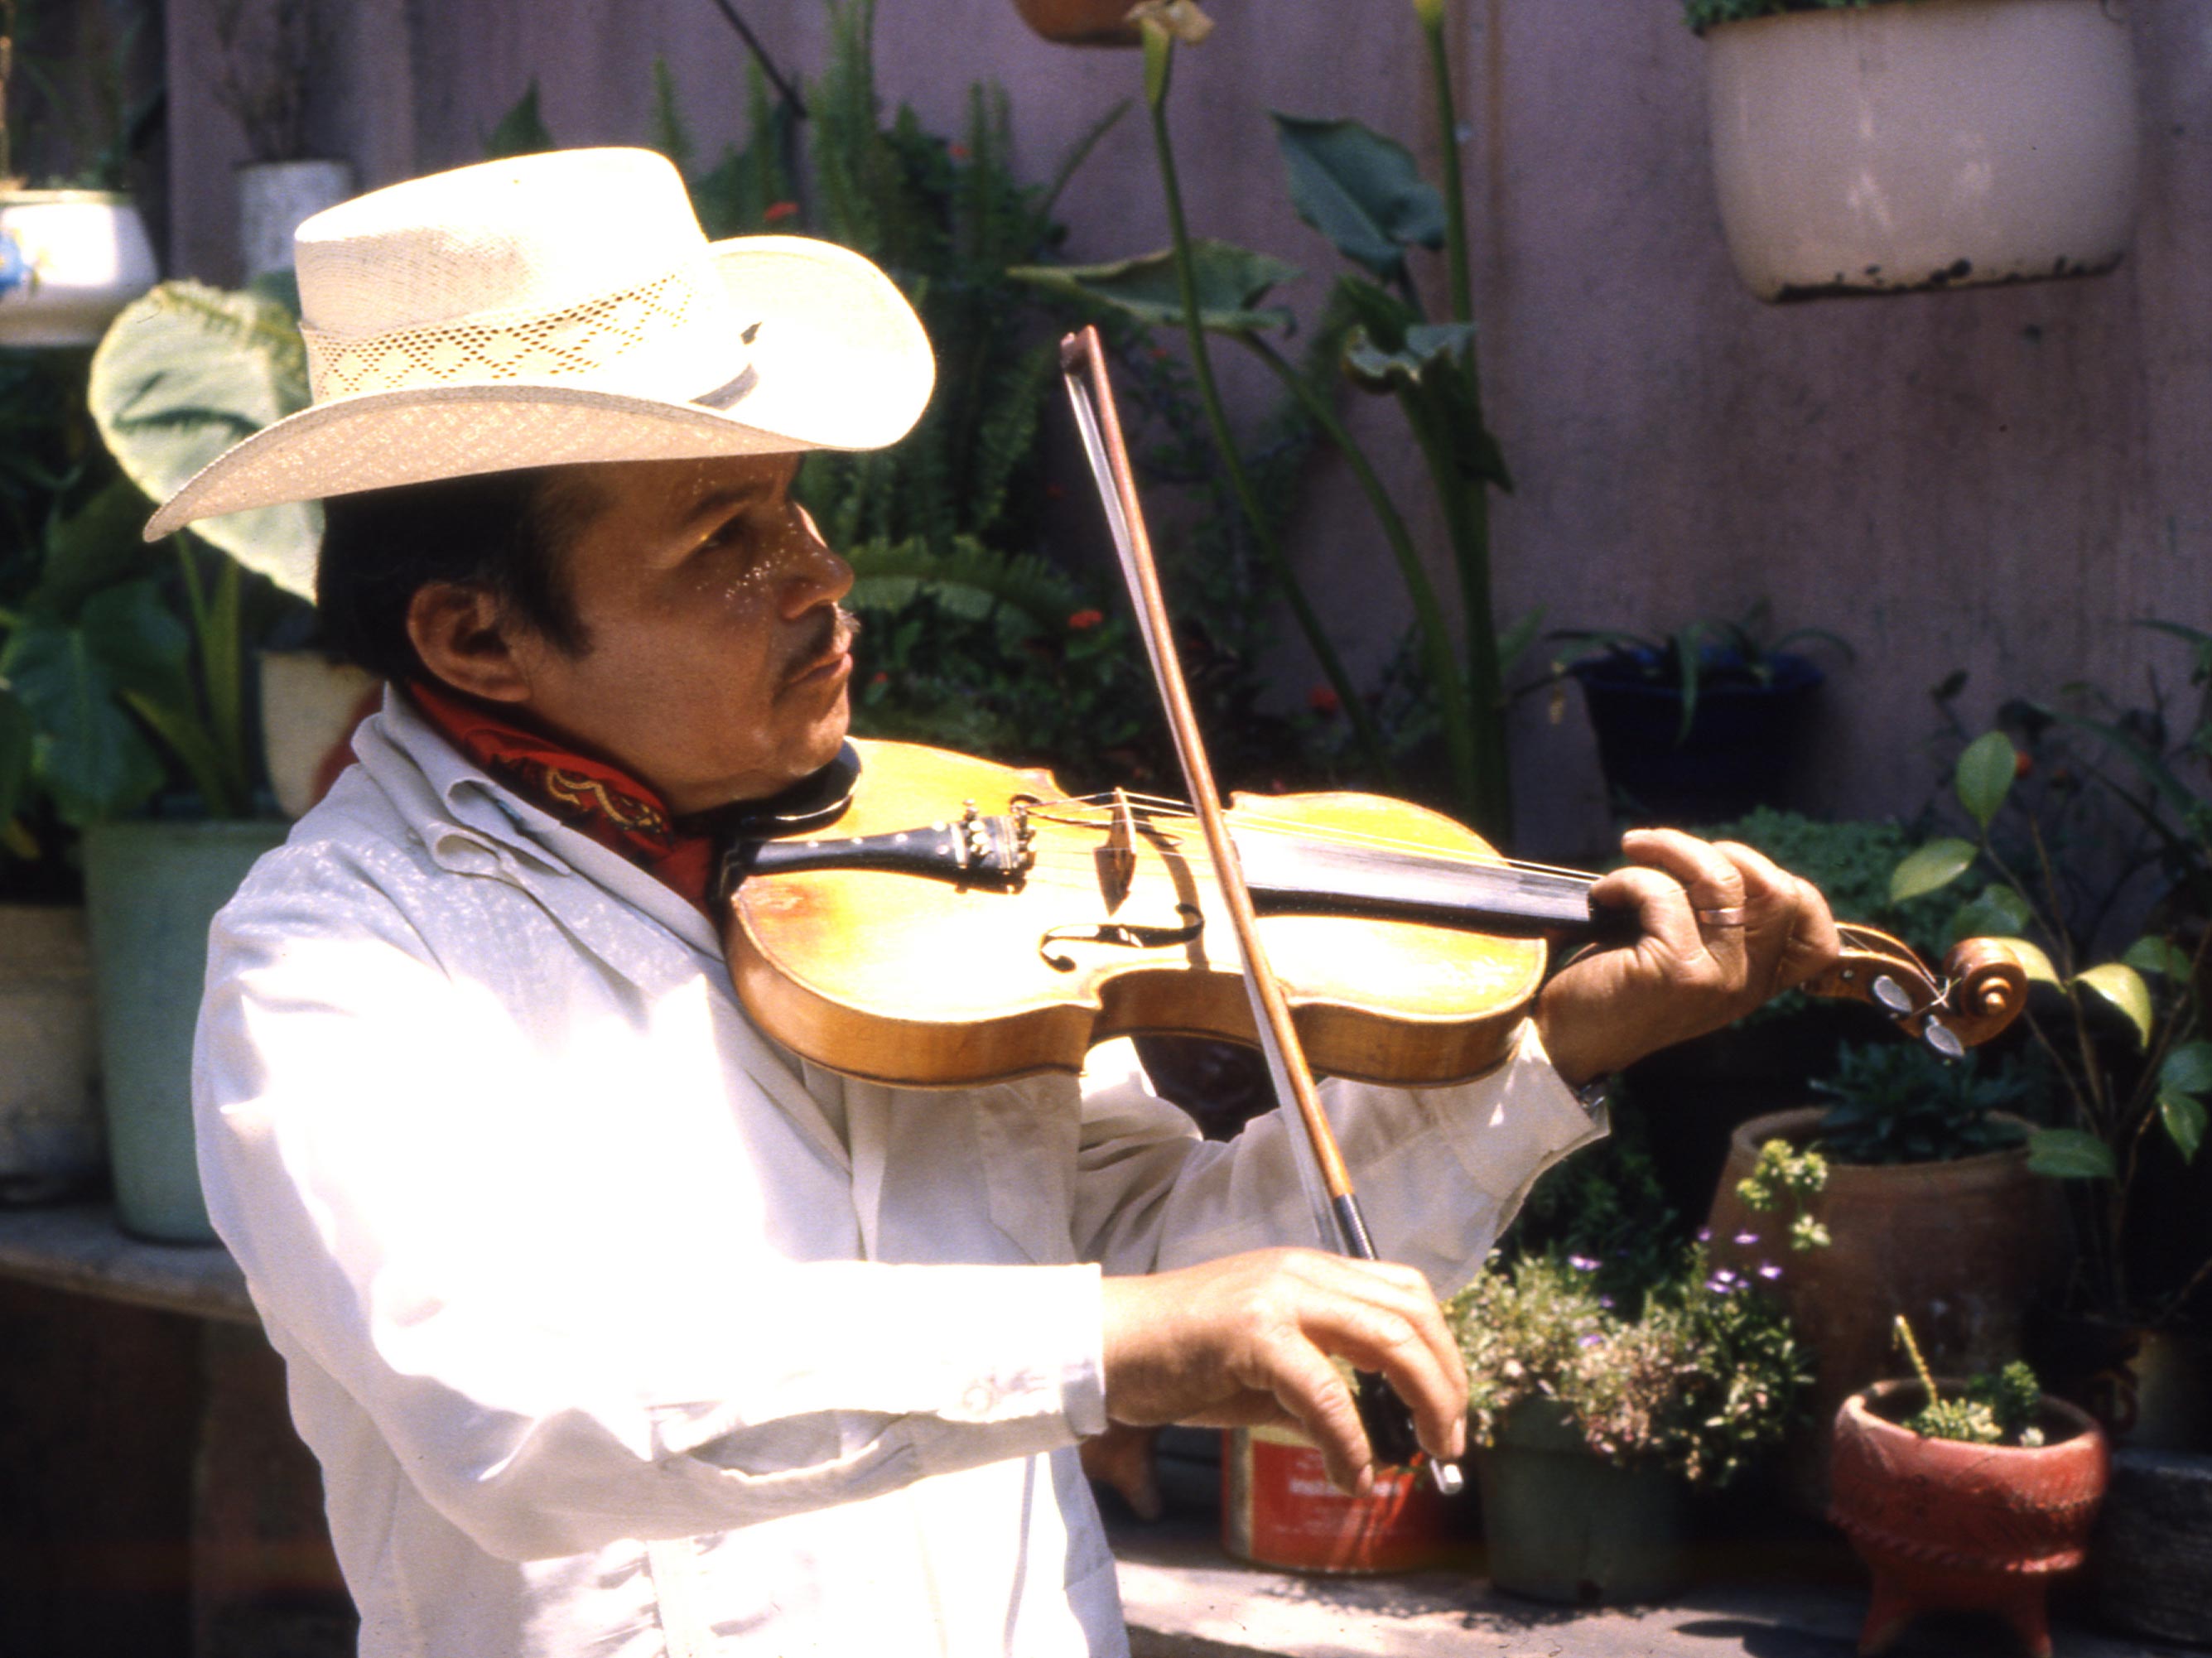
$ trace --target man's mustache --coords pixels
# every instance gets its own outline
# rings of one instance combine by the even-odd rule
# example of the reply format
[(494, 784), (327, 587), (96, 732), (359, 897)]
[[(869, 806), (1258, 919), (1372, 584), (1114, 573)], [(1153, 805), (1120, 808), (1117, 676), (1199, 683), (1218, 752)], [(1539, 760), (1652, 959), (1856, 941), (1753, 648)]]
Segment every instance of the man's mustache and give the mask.
[(849, 650), (863, 632), (863, 625), (857, 615), (840, 605), (824, 613), (811, 629), (805, 643), (793, 652), (787, 665), (787, 677), (796, 677), (811, 670), (829, 657)]

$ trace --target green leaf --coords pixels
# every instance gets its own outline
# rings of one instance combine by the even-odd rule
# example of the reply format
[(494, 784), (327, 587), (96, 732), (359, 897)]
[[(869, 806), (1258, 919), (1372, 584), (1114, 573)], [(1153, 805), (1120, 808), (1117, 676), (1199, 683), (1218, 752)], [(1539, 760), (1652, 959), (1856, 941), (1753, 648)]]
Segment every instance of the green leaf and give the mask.
[(1950, 935), (1953, 942), (1967, 938), (1990, 936), (2010, 938), (2024, 932), (2033, 921), (2033, 909), (2018, 892), (2002, 884), (1991, 884), (1973, 898), (1960, 905), (1952, 917)]
[(76, 828), (124, 814), (150, 799), (165, 780), (162, 767), (150, 745), (118, 704), (114, 678), (81, 629), (36, 620), (15, 632), (1, 663), (36, 726), (33, 768), (64, 821)]
[[(1212, 331), (1233, 333), (1287, 326), (1292, 319), (1285, 307), (1261, 307), (1270, 289), (1300, 276), (1298, 269), (1265, 254), (1211, 240), (1198, 240), (1192, 244), (1194, 284), (1201, 325)], [(1007, 270), (1008, 277), (1121, 311), (1151, 325), (1182, 325), (1184, 315), (1171, 250), (1125, 260), (1084, 266), (1018, 266)]]
[(1894, 904), (1944, 888), (1971, 867), (1978, 854), (1974, 844), (1954, 837), (1929, 841), (1906, 856), (1897, 866), (1891, 878), (1890, 897)]
[(2090, 990), (2129, 1019), (2136, 1030), (2139, 1042), (2147, 1047), (2150, 1039), (2154, 1014), (2148, 988), (2138, 972), (2121, 962), (2112, 962), (2088, 969), (2077, 975), (2074, 982)]
[(552, 150), (558, 146), (539, 114), (539, 85), (534, 76), (525, 93), (503, 115), (489, 134), (482, 140), (485, 160), (495, 160)]
[(2033, 1172), (2057, 1179), (2111, 1179), (2117, 1176), (2117, 1164), (2110, 1148), (2095, 1135), (2079, 1130), (2036, 1129), (2028, 1136), (2028, 1166)]
[(152, 581), (137, 581), (95, 595), (83, 608), (80, 626), (88, 645), (120, 691), (136, 694), (160, 705), (191, 708), (194, 696), (189, 673), (190, 636), (183, 623), (169, 610)]
[(2008, 938), (2004, 940), (2006, 947), (2014, 952), (2021, 961), (2031, 982), (2040, 982), (2057, 989), (2063, 989), (2063, 981), (2047, 954), (2040, 946), (2023, 938)]
[(2161, 1090), (2156, 1097), (2161, 1121), (2172, 1143), (2186, 1162), (2193, 1163), (2202, 1144), (2207, 1123), (2207, 1110), (2204, 1102), (2192, 1094), (2172, 1093)]
[(2188, 981), (2192, 966), (2188, 954), (2165, 938), (2151, 934), (2138, 939), (2120, 959), (2139, 971), (2155, 974), (2177, 985)]
[[(262, 297), (175, 281), (158, 286), (119, 314), (94, 355), (88, 389), (89, 406), (101, 434), (126, 475), (152, 500), (165, 500), (214, 458), (239, 440), (307, 406), (309, 397), (304, 350), (295, 320), (280, 304)], [(316, 504), (301, 501), (205, 519), (195, 528), (203, 537), (295, 595), (311, 599), (322, 516)]]
[(1328, 237), (1340, 252), (1383, 280), (1407, 280), (1404, 246), (1442, 247), (1445, 231), (1444, 207), (1440, 194), (1420, 177), (1413, 156), (1403, 146), (1353, 120), (1320, 120), (1273, 112), (1293, 206), (1303, 221)]
[(148, 547), (140, 532), (148, 513), (148, 504), (141, 491), (125, 478), (113, 478), (69, 518), (54, 525), (48, 533), (40, 580), (28, 607), (60, 622), (74, 622), (91, 596), (117, 583), (144, 576), (167, 556), (162, 550)]
[(2212, 1042), (2197, 1041), (2178, 1046), (2168, 1053), (2160, 1068), (2160, 1090), (2180, 1095), (2198, 1096), (2212, 1093)]
[(1986, 832), (2013, 786), (2017, 773), (2018, 757), (2010, 738), (2000, 731), (1990, 731), (1977, 739), (1962, 753), (1956, 769), (1956, 789), (1962, 805), (1980, 827)]
[(1348, 338), (1345, 358), (1346, 370), (1357, 383), (1370, 390), (1396, 390), (1404, 386), (1418, 386), (1431, 380), (1464, 377), (1464, 351), (1474, 332), (1473, 324), (1415, 324), (1404, 330), (1403, 343), (1392, 349), (1377, 345), (1364, 328), (1356, 329)]

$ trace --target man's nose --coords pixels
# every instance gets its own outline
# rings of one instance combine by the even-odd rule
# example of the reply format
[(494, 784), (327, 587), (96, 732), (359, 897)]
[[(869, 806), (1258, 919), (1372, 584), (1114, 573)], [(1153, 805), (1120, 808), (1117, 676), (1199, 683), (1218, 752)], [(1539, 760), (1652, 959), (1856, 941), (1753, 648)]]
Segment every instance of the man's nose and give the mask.
[(850, 564), (829, 547), (809, 513), (793, 503), (793, 511), (799, 525), (782, 589), (782, 611), (787, 619), (797, 620), (823, 603), (837, 603), (851, 590), (854, 577)]

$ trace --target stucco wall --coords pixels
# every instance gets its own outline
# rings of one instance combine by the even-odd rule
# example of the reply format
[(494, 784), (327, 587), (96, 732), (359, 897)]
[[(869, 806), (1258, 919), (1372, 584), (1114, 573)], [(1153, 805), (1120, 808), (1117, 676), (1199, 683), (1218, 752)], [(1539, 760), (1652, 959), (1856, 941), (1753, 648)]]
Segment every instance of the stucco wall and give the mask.
[[(1521, 485), (1495, 513), (1500, 611), (1542, 606), (1552, 623), (1662, 629), (1768, 598), (1781, 624), (1833, 628), (1859, 653), (1832, 680), (1808, 804), (1847, 811), (1911, 811), (1931, 781), (1928, 688), (1955, 667), (1971, 673), (1966, 714), (2086, 674), (2137, 683), (2147, 660), (2179, 661), (2128, 624), (2143, 615), (2212, 623), (2200, 567), (2212, 516), (2212, 424), (2201, 413), (2211, 353), (2212, 9), (2135, 0), (2147, 173), (2136, 250), (2113, 276), (2007, 289), (1767, 308), (1737, 287), (1721, 240), (1705, 152), (1701, 50), (1669, 0), (1467, 0), (1455, 26), (1490, 410)], [(638, 140), (647, 132), (651, 61), (667, 56), (702, 142), (732, 137), (741, 111), (742, 49), (708, 0), (354, 0), (321, 81), (317, 132), (373, 184), (476, 157), (483, 136), (534, 74), (550, 126), (568, 143)], [(1174, 112), (1192, 218), (1200, 232), (1270, 249), (1314, 272), (1287, 297), (1314, 304), (1336, 259), (1286, 209), (1266, 110), (1354, 115), (1432, 155), (1410, 5), (1216, 0), (1214, 39), (1182, 56)], [(1135, 55), (1052, 48), (1027, 35), (1005, 0), (882, 0), (878, 58), (884, 92), (950, 131), (971, 80), (994, 76), (1009, 88), (1024, 168), (1038, 177), (1109, 102), (1138, 91)], [(169, 21), (175, 265), (219, 278), (229, 274), (231, 124), (207, 99), (204, 0), (171, 0)], [(1371, 667), (1401, 625), (1382, 551), (1341, 478), (1321, 468), (1296, 551), (1345, 623), (1353, 659)], [(1523, 847), (1565, 856), (1589, 849), (1602, 817), (1591, 749), (1573, 696), (1554, 726), (1540, 700), (1523, 708), (1518, 750)], [(1077, 258), (1149, 251), (1166, 237), (1139, 111), (1133, 111), (1063, 199)], [(817, 0), (735, 0), (779, 60), (811, 76), (824, 56)], [(1412, 483), (1389, 412), (1363, 409), (1362, 423)], [(1293, 695), (1313, 676), (1287, 648), (1280, 677)]]

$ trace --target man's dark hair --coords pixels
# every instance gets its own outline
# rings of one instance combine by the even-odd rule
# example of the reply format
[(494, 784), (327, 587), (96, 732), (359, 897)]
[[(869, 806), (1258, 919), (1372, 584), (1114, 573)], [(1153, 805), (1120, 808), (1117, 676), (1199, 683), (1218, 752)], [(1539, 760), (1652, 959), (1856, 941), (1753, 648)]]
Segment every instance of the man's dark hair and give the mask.
[(508, 613), (562, 652), (575, 655), (589, 647), (588, 635), (575, 610), (565, 568), (568, 546), (596, 507), (587, 487), (573, 475), (530, 469), (434, 481), (327, 498), (317, 580), (317, 602), (326, 645), (335, 653), (382, 677), (401, 682), (427, 674), (409, 636), (406, 620), (412, 598), (426, 584), (447, 583), (481, 588), (502, 602)]

